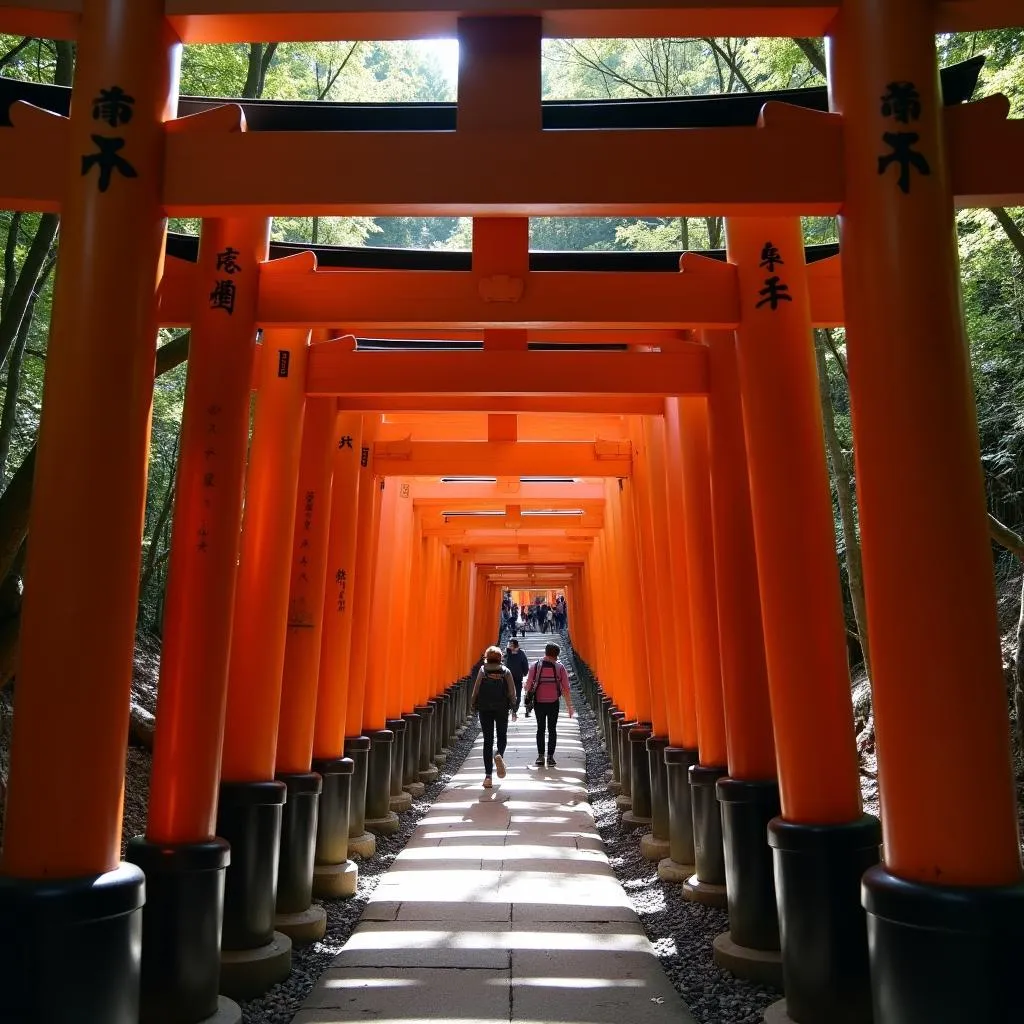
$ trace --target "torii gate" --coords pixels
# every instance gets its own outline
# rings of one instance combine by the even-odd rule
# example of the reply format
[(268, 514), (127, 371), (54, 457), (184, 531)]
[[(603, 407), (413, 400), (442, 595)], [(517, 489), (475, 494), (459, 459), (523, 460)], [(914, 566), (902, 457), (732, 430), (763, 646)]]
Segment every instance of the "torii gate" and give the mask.
[[(354, 578), (376, 578), (375, 605), (401, 580), (399, 554), (409, 550), (413, 581), (445, 581), (444, 607), (474, 607), (451, 650), (430, 653), (435, 682), (460, 678), (465, 654), (487, 634), (489, 570), (412, 528), (395, 495), (353, 456), (367, 443), (379, 468), (480, 468), (457, 441), (375, 442), (361, 409), (608, 412), (616, 403), (639, 418), (637, 473), (605, 477), (605, 527), (580, 562), (573, 617), (580, 648), (632, 722), (625, 748), (635, 816), (646, 808), (641, 750), (663, 730), (669, 792), (690, 755), (694, 822), (719, 798), (736, 879), (763, 873), (764, 853), (728, 834), (770, 823), (789, 1012), (795, 1021), (867, 1020), (871, 1000), (858, 889), (863, 870), (875, 1018), (879, 1021), (997, 1019), (1008, 1014), (1024, 899), (977, 438), (957, 284), (954, 206), (1024, 203), (1024, 128), (1000, 98), (943, 110), (935, 67), (934, 32), (1008, 26), (1019, 16), (1015, 0), (677, 2), (653, 0), (637, 11), (610, 0), (509, 1), (495, 20), (480, 0), (437, 11), (426, 1), (240, 0), (22, 0), (0, 3), (4, 31), (78, 38), (79, 61), (69, 118), (20, 106), (0, 138), (0, 196), (11, 209), (61, 209), (61, 246), (37, 465), (0, 902), (0, 1007), (49, 1020), (135, 1020), (144, 873), (117, 856), (155, 328), (167, 316), (194, 327), (172, 577), (167, 636), (148, 836), (130, 855), (146, 869), (145, 1003), (180, 990), (179, 1015), (203, 1020), (216, 993), (217, 947), (204, 923), (218, 914), (228, 835), (237, 870), (228, 874), (225, 975), (280, 969), (273, 931), (274, 870), (283, 799), (288, 836), (307, 826), (319, 777), (339, 793), (355, 767), (341, 755), (352, 738), (384, 821), (394, 768), (390, 720), (435, 698), (435, 719), (454, 699), (420, 687), (367, 689), (365, 651), (352, 650), (348, 689), (319, 676), (316, 721), (287, 627), (288, 603), (307, 595), (293, 553), (295, 519), (354, 561)], [(541, 129), (540, 35), (725, 35), (828, 36), (831, 113), (769, 104), (757, 127), (566, 132)], [(178, 42), (417, 36), (457, 32), (463, 50), (456, 132), (248, 132), (234, 105), (174, 120)], [(877, 865), (879, 826), (861, 814), (828, 498), (807, 336), (811, 324), (840, 322), (803, 260), (799, 215), (841, 216), (843, 321), (847, 325), (885, 838), (885, 864)], [(458, 278), (318, 271), (310, 256), (265, 263), (270, 215), (468, 215), (477, 219), (473, 272)], [(729, 264), (689, 257), (670, 281), (529, 270), (526, 216), (726, 215)], [(655, 613), (653, 628), (614, 651), (603, 588), (638, 596), (653, 580), (659, 604), (686, 577), (691, 636)], [(360, 353), (347, 332), (418, 330), (482, 332), (483, 351)], [(637, 332), (636, 352), (526, 351), (531, 331)], [(205, 218), (197, 268), (163, 268), (166, 215)], [(734, 947), (770, 946), (772, 902), (761, 885), (755, 907), (729, 896)], [(240, 566), (234, 569), (256, 325), (264, 330)], [(83, 947), (60, 968), (73, 1008), (56, 999), (47, 921), (73, 922)], [(677, 691), (650, 683), (667, 650), (690, 643), (694, 676)], [(333, 491), (358, 513), (329, 531), (317, 495), (331, 448)], [(926, 442), (944, 452), (941, 477), (896, 457)], [(202, 969), (188, 979), (173, 939), (184, 927), (202, 949)], [(370, 554), (381, 523), (402, 523), (401, 546)], [(971, 752), (970, 772), (947, 771), (949, 735)], [(589, 475), (604, 454), (596, 449), (555, 454)], [(697, 863), (694, 893), (716, 886), (714, 865)], [(508, 453), (500, 471), (520, 475), (539, 461)], [(346, 628), (366, 636), (371, 609), (364, 601)], [(303, 864), (281, 869), (297, 904)], [(444, 623), (436, 608), (418, 606), (410, 623)], [(131, 107), (96, 108), (116, 87)], [(346, 731), (341, 709), (372, 741)], [(927, 797), (942, 777), (942, 806)]]

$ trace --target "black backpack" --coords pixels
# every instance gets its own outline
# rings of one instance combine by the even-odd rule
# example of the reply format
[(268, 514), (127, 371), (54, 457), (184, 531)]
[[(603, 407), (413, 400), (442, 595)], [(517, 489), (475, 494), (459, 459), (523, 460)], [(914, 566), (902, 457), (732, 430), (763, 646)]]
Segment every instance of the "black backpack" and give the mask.
[(498, 664), (491, 668), (486, 665), (482, 667), (483, 678), (481, 679), (476, 702), (478, 710), (494, 713), (508, 712), (509, 700), (506, 679), (507, 670), (503, 664)]

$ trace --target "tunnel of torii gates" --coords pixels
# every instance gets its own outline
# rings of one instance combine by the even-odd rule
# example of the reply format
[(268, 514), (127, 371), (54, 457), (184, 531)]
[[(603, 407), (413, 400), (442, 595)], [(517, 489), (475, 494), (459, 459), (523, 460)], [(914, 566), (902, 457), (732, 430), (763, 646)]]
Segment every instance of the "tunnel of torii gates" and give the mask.
[[(692, 899), (727, 900), (731, 927), (715, 954), (739, 974), (781, 964), (786, 1000), (775, 1017), (804, 1023), (1006, 1021), (1024, 947), (1024, 896), (991, 560), (952, 218), (957, 207), (1024, 204), (1024, 128), (999, 95), (968, 104), (939, 82), (933, 34), (1019, 24), (1018, 0), (648, 1), (637, 11), (608, 0), (507, 0), (493, 19), (486, 4), (335, 0), (0, 0), (0, 31), (79, 41), (69, 113), (16, 100), (0, 139), (0, 205), (62, 213), (60, 251), (35, 478), (0, 893), (0, 1020), (61, 1022), (200, 1021), (267, 987), (289, 970), (290, 943), (323, 928), (310, 896), (353, 892), (352, 848), (369, 850), (467, 717), (467, 673), (496, 634), (503, 588), (564, 591), (577, 667), (612, 757), (621, 800)], [(238, 104), (213, 102), (185, 117), (176, 107), (179, 42), (406, 38), (459, 35), (459, 100), (446, 130), (255, 130)], [(830, 89), (816, 110), (789, 93), (740, 125), (695, 102), (694, 122), (554, 130), (539, 95), (541, 36), (826, 36)], [(192, 326), (147, 829), (120, 860), (120, 824), (157, 325)], [(883, 822), (862, 813), (842, 609), (810, 329), (846, 324)], [(270, 216), (311, 215), (473, 216), (473, 256), (461, 270), (319, 265), (316, 252), (267, 260)], [(726, 258), (688, 253), (668, 272), (644, 262), (548, 266), (528, 252), (528, 216), (726, 216)], [(800, 216), (839, 215), (842, 254), (804, 254)], [(195, 260), (166, 254), (166, 216), (203, 218)]]

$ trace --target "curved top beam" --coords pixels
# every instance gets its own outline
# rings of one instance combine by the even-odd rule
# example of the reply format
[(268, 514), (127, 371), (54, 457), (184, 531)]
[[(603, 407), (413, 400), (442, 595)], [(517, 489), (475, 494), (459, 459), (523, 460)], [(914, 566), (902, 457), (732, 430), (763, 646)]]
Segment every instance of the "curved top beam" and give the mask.
[[(184, 42), (197, 43), (347, 39), (402, 39), (455, 36), (459, 18), (494, 14), (493, 0), (462, 0), (457, 4), (423, 0), (232, 0), (166, 0), (167, 15)], [(646, 0), (637, 8), (619, 0), (505, 0), (500, 6), (502, 16), (541, 16), (546, 37), (754, 36), (822, 36), (842, 4), (809, 0)], [(83, 0), (0, 0), (0, 32), (55, 38), (75, 38)], [(1019, 22), (1019, 0), (940, 0), (935, 31), (965, 31), (1013, 26)]]

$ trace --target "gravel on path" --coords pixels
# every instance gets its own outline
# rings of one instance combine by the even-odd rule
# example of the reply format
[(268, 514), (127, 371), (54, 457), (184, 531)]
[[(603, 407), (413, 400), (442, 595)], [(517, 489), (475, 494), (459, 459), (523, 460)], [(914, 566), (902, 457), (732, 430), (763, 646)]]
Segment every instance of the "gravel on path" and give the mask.
[(323, 939), (311, 945), (293, 948), (292, 972), (286, 980), (272, 988), (260, 998), (241, 1003), (244, 1024), (289, 1024), (319, 977), (341, 950), (354, 930), (376, 886), (411, 837), (419, 822), (445, 787), (459, 770), (479, 734), (479, 725), (474, 716), (463, 735), (455, 741), (445, 764), (441, 767), (438, 780), (427, 786), (423, 796), (414, 800), (411, 810), (400, 815), (400, 830), (392, 835), (377, 837), (377, 853), (369, 861), (353, 857), (359, 864), (357, 892), (352, 898), (314, 901), (323, 905), (327, 914), (327, 933)]
[(595, 718), (577, 680), (571, 647), (565, 642), (561, 658), (569, 672), (587, 766), (587, 784), (599, 834), (605, 844), (611, 867), (623, 886), (661, 962), (664, 971), (699, 1024), (760, 1024), (764, 1008), (783, 997), (780, 990), (739, 979), (715, 965), (712, 953), (713, 938), (729, 929), (727, 912), (684, 900), (681, 885), (661, 882), (657, 874), (657, 865), (641, 857), (639, 839), (648, 830), (622, 831), (614, 796), (608, 792), (606, 778), (612, 765), (602, 743)]

